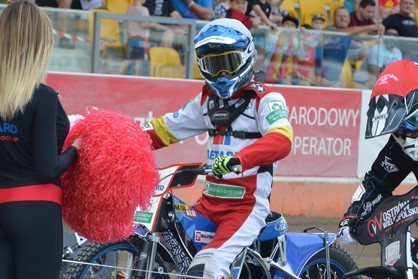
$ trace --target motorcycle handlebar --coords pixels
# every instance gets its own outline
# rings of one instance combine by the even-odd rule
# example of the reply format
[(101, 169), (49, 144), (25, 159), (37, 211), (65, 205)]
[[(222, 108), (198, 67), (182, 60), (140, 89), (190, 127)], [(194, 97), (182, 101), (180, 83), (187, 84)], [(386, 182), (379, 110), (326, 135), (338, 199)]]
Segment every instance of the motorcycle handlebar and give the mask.
[[(212, 166), (205, 164), (204, 164), (200, 167), (192, 167), (184, 168), (180, 171), (183, 173), (187, 174), (191, 174), (204, 175), (211, 174), (212, 170)], [(235, 166), (231, 166), (231, 171), (237, 174), (238, 174), (242, 172), (242, 166), (240, 165), (233, 165)]]
[(211, 166), (207, 165), (208, 164), (204, 164), (200, 167), (192, 167), (184, 168), (180, 171), (183, 172), (181, 173), (188, 174), (205, 175), (210, 173), (212, 169)]
[(238, 164), (238, 165), (231, 166), (232, 173), (233, 172), (237, 174), (241, 173), (242, 171), (242, 166)]
[[(212, 166), (211, 166), (207, 164), (204, 164), (200, 167), (186, 167), (181, 169), (178, 173), (188, 174), (201, 175), (211, 175), (212, 173)], [(231, 166), (231, 171), (237, 174), (241, 173), (242, 171), (242, 166), (240, 165), (233, 165), (235, 166)]]

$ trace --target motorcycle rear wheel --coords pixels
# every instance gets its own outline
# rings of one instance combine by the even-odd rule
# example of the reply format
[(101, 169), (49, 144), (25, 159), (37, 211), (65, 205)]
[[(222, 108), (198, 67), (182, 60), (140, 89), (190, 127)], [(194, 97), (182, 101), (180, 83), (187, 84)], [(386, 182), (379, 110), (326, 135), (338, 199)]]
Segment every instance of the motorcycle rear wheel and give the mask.
[[(73, 260), (81, 263), (73, 263), (69, 264), (65, 272), (61, 277), (63, 279), (134, 279), (146, 278), (147, 272), (138, 270), (138, 264), (140, 257), (145, 256), (141, 253), (145, 241), (133, 236), (126, 240), (114, 243), (103, 243), (105, 244), (90, 243), (81, 250), (81, 253)], [(164, 261), (161, 255), (157, 252), (156, 260), (153, 264), (153, 279), (166, 279), (170, 278), (167, 273), (171, 272), (173, 268), (172, 263)]]
[[(357, 265), (350, 255), (341, 247), (336, 244), (332, 244), (329, 248), (330, 256), (330, 267), (331, 279), (336, 279), (341, 278), (347, 272), (358, 269)], [(300, 277), (305, 279), (318, 278), (327, 278), (326, 252), (323, 250), (310, 259), (307, 263), (302, 270)]]

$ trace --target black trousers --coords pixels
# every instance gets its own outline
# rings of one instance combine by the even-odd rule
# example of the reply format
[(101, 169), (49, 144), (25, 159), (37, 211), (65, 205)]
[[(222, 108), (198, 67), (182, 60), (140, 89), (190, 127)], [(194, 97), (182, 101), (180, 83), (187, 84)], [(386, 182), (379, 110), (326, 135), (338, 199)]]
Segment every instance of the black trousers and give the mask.
[(364, 189), (364, 193), (359, 197), (355, 194), (358, 199), (351, 204), (344, 216), (354, 216), (358, 217), (366, 214), (371, 211), (374, 206), (378, 203), (381, 198), (392, 195), (392, 193), (412, 171), (417, 179), (418, 175), (418, 162), (414, 160), (405, 153), (402, 146), (398, 144), (391, 134), (387, 143), (380, 152), (372, 165), (371, 170), (367, 172), (362, 182)]
[(0, 204), (0, 278), (15, 279), (57, 279), (60, 271), (63, 245), (63, 235), (61, 206), (52, 202), (36, 201), (24, 202), (13, 202)]

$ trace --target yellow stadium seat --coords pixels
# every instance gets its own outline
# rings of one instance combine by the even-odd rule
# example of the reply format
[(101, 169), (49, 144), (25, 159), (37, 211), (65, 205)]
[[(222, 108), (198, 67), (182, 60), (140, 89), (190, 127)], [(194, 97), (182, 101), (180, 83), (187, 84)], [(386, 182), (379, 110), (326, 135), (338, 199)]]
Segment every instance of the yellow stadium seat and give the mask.
[(311, 24), (311, 19), (313, 14), (317, 13), (321, 13), (322, 14), (327, 15), (325, 8), (327, 6), (328, 0), (314, 0), (316, 4), (313, 4), (313, 0), (299, 0), (300, 25), (301, 24)]
[(204, 79), (202, 75), (198, 66), (198, 65), (196, 57), (194, 59), (193, 75), (193, 79)]
[(110, 12), (120, 14), (125, 14), (129, 5), (133, 4), (133, 0), (106, 0), (106, 7)]
[[(121, 42), (121, 33), (120, 26), (118, 21), (114, 19), (101, 19), (100, 41), (101, 49), (106, 55), (110, 49), (116, 49), (123, 58), (126, 46), (126, 45)], [(90, 39), (93, 39), (94, 21), (94, 14), (92, 13), (89, 16), (89, 35)], [(97, 13), (97, 12), (104, 13), (109, 13), (109, 11), (105, 9), (91, 9), (90, 11)]]
[(414, 10), (413, 13), (416, 24), (418, 27), (418, 8)]
[(157, 46), (149, 48), (150, 70), (150, 75), (153, 77), (178, 78), (184, 78), (184, 68), (181, 62), (179, 53), (175, 49), (166, 47), (158, 47)]
[(353, 82), (353, 74), (352, 70), (351, 65), (348, 60), (345, 60), (342, 66), (342, 70), (340, 76), (341, 86), (345, 88), (352, 88), (354, 87)]

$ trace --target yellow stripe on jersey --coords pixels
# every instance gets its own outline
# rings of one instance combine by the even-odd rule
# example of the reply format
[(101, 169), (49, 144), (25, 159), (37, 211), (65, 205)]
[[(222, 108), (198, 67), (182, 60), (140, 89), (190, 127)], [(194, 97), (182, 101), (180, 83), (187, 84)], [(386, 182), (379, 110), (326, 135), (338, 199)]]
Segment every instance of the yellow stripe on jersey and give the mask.
[(153, 119), (152, 118), (151, 122), (157, 135), (158, 135), (165, 146), (167, 146), (171, 144), (176, 143), (179, 141), (175, 137), (170, 131), (167, 127), (163, 116)]
[(280, 133), (284, 135), (293, 143), (293, 130), (291, 126), (280, 126), (282, 127), (278, 127), (270, 129), (267, 133)]

